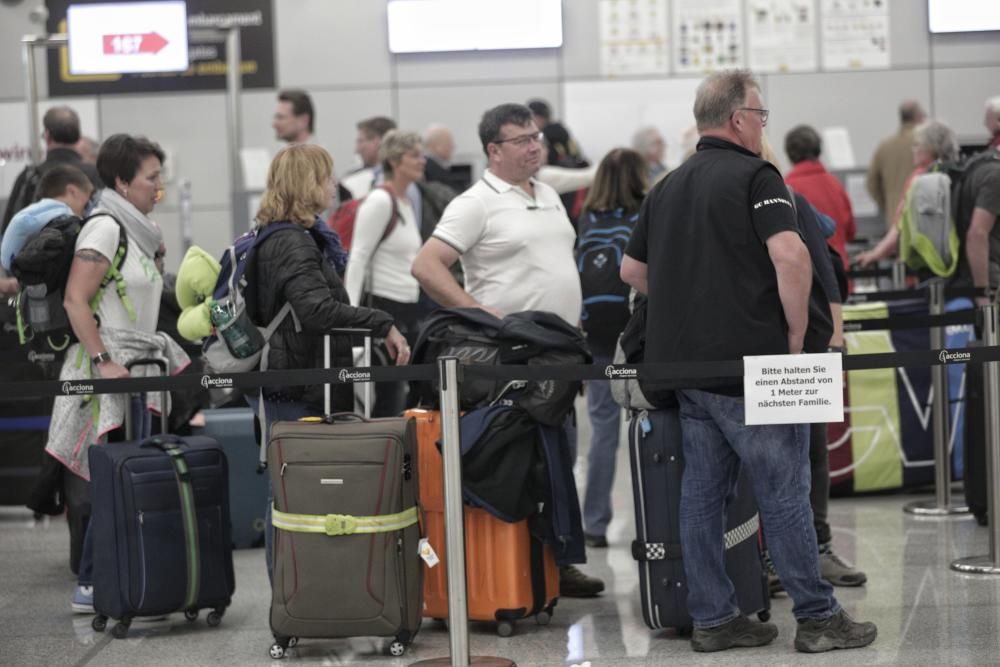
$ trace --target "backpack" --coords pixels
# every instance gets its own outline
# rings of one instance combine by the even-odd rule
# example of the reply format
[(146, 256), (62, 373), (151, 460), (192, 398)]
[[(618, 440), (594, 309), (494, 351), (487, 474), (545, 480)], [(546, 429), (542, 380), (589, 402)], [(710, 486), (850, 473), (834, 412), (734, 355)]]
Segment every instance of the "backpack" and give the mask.
[(590, 340), (607, 349), (611, 349), (630, 317), (628, 299), (631, 288), (620, 279), (620, 269), (626, 246), (638, 218), (638, 213), (627, 214), (621, 207), (612, 211), (597, 212), (589, 211), (580, 217), (578, 224), (578, 238), (575, 252), (583, 298), (582, 325)]
[[(490, 365), (505, 364), (571, 364), (590, 363), (592, 358), (583, 335), (556, 315), (543, 311), (526, 311), (509, 315), (501, 320), (479, 308), (456, 308), (437, 311), (425, 321), (413, 349), (412, 364), (435, 363), (440, 356), (455, 356), (464, 364)], [(499, 404), (517, 405), (542, 424), (560, 426), (571, 408), (582, 383), (556, 380), (506, 382), (466, 377), (461, 384), (460, 409), (467, 410)], [(415, 383), (414, 390), (421, 404), (434, 408), (438, 405), (439, 387), (436, 379), (433, 383)]]
[[(338, 234), (344, 250), (349, 251), (353, 237), (353, 233), (358, 209), (367, 197), (359, 199), (352, 199), (342, 204), (329, 218), (327, 222), (328, 227)], [(379, 240), (378, 246), (391, 234), (399, 220), (399, 213), (395, 196), (391, 187), (385, 184), (378, 186), (389, 194), (392, 207), (392, 213), (389, 221)]]
[(927, 269), (941, 277), (951, 276), (957, 268), (959, 257), (959, 240), (954, 218), (953, 193), (957, 195), (957, 187), (961, 180), (961, 174), (953, 167), (936, 164), (929, 171), (915, 177), (905, 195), (905, 202), (900, 222), (899, 257), (908, 267), (915, 270)]
[[(675, 392), (671, 390), (659, 390), (645, 386), (641, 379), (628, 378), (610, 382), (612, 396), (615, 402), (627, 410), (644, 410), (676, 408), (678, 404)], [(646, 296), (636, 292), (632, 313), (624, 329), (618, 338), (613, 363), (618, 364), (638, 364), (644, 361), (646, 334), (646, 315), (648, 300)]]
[(42, 173), (39, 165), (27, 165), (24, 170), (20, 189), (13, 193), (9, 201), (5, 211), (2, 229), (4, 234), (10, 221), (16, 213), (27, 207), (35, 201), (35, 196), (42, 177)]
[(125, 291), (125, 282), (120, 271), (128, 252), (128, 237), (121, 222), (105, 211), (99, 211), (82, 220), (74, 215), (60, 216), (48, 222), (39, 232), (29, 239), (14, 258), (10, 270), (21, 287), (15, 301), (16, 320), (20, 343), (60, 352), (77, 340), (63, 305), (65, 288), (75, 253), (77, 239), (83, 226), (92, 218), (104, 216), (112, 218), (120, 228), (118, 247), (110, 265), (102, 280), (97, 294), (91, 303), (91, 309), (95, 316), (105, 289), (113, 281), (129, 315), (134, 319), (134, 311)]
[(277, 327), (290, 315), (295, 323), (296, 332), (302, 329), (290, 305), (287, 301), (265, 328), (258, 327), (251, 320), (246, 310), (247, 267), (256, 249), (273, 234), (285, 230), (305, 231), (300, 226), (289, 222), (275, 222), (241, 235), (224, 252), (220, 260), (221, 267), (213, 294), (210, 315), (213, 326), (213, 334), (207, 337), (202, 348), (206, 366), (211, 373), (237, 373), (253, 371), (259, 364), (265, 370), (269, 341)]
[(992, 149), (977, 154), (960, 163), (935, 163), (928, 172), (915, 177), (905, 196), (905, 203), (900, 222), (899, 254), (902, 261), (909, 267), (916, 270), (926, 269), (941, 277), (948, 277), (954, 275), (960, 260), (961, 238), (966, 231), (971, 213), (967, 193), (970, 175), (981, 165), (1000, 159), (1000, 152)]

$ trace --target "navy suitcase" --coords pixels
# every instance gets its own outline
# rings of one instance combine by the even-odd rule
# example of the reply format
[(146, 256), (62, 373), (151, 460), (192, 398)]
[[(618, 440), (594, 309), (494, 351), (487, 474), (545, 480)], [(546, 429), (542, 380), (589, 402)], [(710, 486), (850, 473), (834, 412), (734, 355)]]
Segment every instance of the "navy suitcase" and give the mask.
[(221, 448), (211, 438), (161, 435), (139, 442), (116, 443), (89, 447), (93, 509), (91, 522), (94, 533), (94, 630), (103, 631), (109, 617), (120, 621), (112, 630), (116, 639), (126, 637), (133, 616), (156, 616), (183, 610), (188, 620), (195, 620), (199, 609), (210, 608), (208, 625), (218, 625), (235, 589), (231, 546), (227, 460)]
[(258, 442), (254, 429), (254, 413), (249, 407), (201, 410), (205, 420), (205, 426), (196, 430), (195, 434), (209, 437), (215, 440), (225, 451), (229, 467), (229, 490), (231, 521), (231, 536), (234, 549), (262, 547), (264, 543), (264, 518), (268, 493), (268, 475), (258, 473)]
[[(652, 629), (671, 627), (683, 633), (691, 632), (692, 623), (687, 606), (688, 592), (680, 547), (679, 509), (683, 460), (679, 412), (676, 408), (639, 412), (633, 415), (629, 428), (630, 458), (635, 506), (637, 539), (632, 543), (632, 555), (639, 565), (641, 604), (645, 623)], [(759, 521), (748, 478), (741, 474), (734, 494), (727, 507), (726, 570), (735, 587), (740, 608), (747, 615), (757, 614), (763, 622), (770, 617), (770, 598), (762, 562), (758, 535)]]

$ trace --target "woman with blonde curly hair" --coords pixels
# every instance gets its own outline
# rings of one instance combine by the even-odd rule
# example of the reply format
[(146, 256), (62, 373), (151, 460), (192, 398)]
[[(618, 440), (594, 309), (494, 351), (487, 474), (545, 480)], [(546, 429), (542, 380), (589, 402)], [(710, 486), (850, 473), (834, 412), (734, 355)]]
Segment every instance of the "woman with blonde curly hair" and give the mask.
[[(271, 338), (267, 368), (277, 370), (323, 367), (323, 335), (336, 328), (359, 328), (371, 330), (374, 337), (383, 338), (389, 353), (398, 365), (407, 364), (410, 354), (409, 346), (394, 325), (392, 316), (381, 310), (351, 306), (347, 292), (330, 258), (336, 254), (318, 214), (330, 206), (336, 188), (332, 158), (323, 148), (308, 144), (287, 146), (278, 153), (270, 165), (265, 192), (255, 219), (259, 228), (282, 222), (294, 224), (270, 235), (258, 245), (247, 267), (247, 312), (257, 326), (267, 325), (286, 303), (290, 304), (293, 317), (285, 317)], [(321, 415), (323, 411), (323, 385), (286, 387), (262, 387), (264, 414), (259, 416), (266, 436), (274, 422)], [(335, 366), (353, 366), (350, 339), (334, 336), (330, 358)], [(352, 387), (340, 384), (332, 387), (332, 408), (334, 412), (354, 409)], [(269, 500), (265, 535), (268, 568), (271, 572), (271, 529)]]

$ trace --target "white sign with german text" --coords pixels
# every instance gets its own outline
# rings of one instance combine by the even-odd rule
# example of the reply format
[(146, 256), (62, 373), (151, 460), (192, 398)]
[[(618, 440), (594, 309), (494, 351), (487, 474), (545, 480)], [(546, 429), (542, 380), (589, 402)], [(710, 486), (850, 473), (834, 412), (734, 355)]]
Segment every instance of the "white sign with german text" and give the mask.
[(745, 421), (746, 425), (841, 422), (844, 418), (842, 374), (842, 355), (838, 353), (752, 356), (744, 357)]

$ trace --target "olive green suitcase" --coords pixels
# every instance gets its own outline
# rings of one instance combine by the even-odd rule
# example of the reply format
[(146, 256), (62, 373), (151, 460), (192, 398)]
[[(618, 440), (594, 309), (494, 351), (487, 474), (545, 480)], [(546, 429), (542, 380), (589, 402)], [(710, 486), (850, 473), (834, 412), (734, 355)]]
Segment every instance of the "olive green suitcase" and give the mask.
[(270, 655), (278, 659), (301, 638), (341, 638), (363, 636), (390, 636), (389, 654), (401, 656), (419, 629), (422, 610), (422, 564), (419, 557), (418, 491), (415, 424), (407, 418), (368, 419), (354, 414), (337, 414), (322, 420), (275, 423), (267, 449), (267, 461), (274, 494), (273, 522), (274, 526), (272, 601), (269, 619), (275, 640)]

